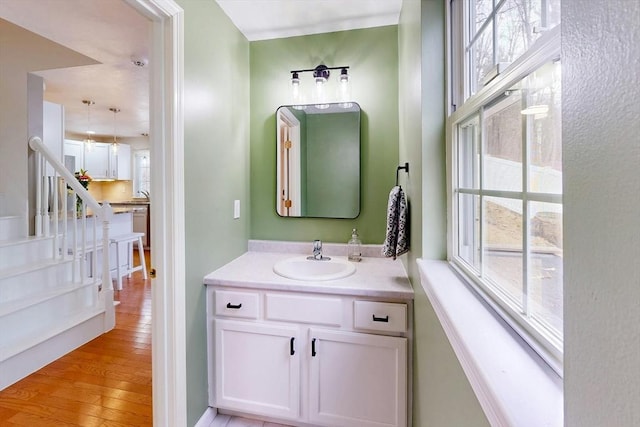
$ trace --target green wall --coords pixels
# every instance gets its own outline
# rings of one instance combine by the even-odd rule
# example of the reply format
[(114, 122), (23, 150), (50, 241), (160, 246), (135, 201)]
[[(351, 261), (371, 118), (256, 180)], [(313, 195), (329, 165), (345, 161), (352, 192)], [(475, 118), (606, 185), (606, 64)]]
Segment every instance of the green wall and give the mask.
[[(207, 408), (207, 368), (205, 306), (205, 291), (202, 280), (205, 275), (246, 251), (249, 225), (249, 109), (249, 44), (214, 1), (190, 0), (176, 0), (184, 10), (184, 93), (185, 161), (186, 267), (185, 289), (186, 304), (187, 425), (194, 425)], [(233, 219), (233, 202), (236, 198), (241, 201), (241, 219)]]
[(306, 139), (306, 171), (304, 177), (306, 184), (306, 215), (314, 217), (353, 218), (359, 216), (359, 208), (360, 182), (359, 178), (360, 168), (360, 115), (357, 111), (325, 114), (307, 114)]
[[(251, 239), (310, 241), (317, 239), (333, 242), (348, 242), (353, 227), (357, 228), (364, 243), (382, 243), (384, 239), (387, 201), (388, 194), (395, 181), (395, 169), (398, 163), (398, 59), (397, 26), (375, 28), (253, 42), (250, 44), (251, 138)], [(276, 175), (276, 141), (275, 112), (280, 105), (290, 104), (290, 70), (312, 68), (321, 63), (331, 66), (350, 65), (353, 100), (359, 103), (362, 110), (361, 122), (361, 214), (355, 219), (280, 218), (275, 211)], [(337, 77), (333, 73), (330, 79)]]
[(403, 259), (415, 292), (414, 301), (413, 425), (439, 427), (460, 426), (481, 427), (488, 426), (488, 422), (432, 307), (422, 287), (416, 263), (417, 258), (446, 259), (445, 96), (444, 3), (440, 0), (404, 0), (399, 26), (399, 113), (400, 117), (399, 140), (400, 162), (410, 161), (410, 172), (406, 179), (406, 189), (411, 205), (411, 252)]

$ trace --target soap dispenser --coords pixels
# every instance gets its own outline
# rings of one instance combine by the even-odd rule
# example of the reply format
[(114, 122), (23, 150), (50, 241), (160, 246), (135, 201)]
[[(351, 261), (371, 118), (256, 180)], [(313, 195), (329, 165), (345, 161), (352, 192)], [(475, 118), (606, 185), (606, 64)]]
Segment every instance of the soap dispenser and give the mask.
[(361, 240), (360, 240), (356, 229), (354, 228), (352, 231), (351, 239), (348, 242), (348, 260), (350, 261), (357, 262), (361, 261)]

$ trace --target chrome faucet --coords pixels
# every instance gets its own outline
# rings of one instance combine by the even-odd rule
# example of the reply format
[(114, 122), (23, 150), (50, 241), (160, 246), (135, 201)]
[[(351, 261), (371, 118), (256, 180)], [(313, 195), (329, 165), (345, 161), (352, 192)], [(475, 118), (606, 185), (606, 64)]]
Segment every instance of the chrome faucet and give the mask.
[(318, 261), (329, 260), (332, 258), (328, 257), (324, 257), (322, 254), (322, 241), (320, 240), (314, 240), (313, 243), (313, 255), (306, 258), (308, 259)]

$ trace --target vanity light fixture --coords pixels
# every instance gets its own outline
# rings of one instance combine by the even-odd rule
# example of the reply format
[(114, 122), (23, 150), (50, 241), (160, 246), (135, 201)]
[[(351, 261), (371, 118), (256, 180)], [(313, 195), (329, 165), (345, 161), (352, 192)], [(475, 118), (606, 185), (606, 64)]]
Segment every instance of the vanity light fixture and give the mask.
[[(301, 104), (300, 85), (299, 73), (312, 72), (315, 80), (314, 101), (317, 108), (327, 108), (328, 106), (326, 99), (326, 89), (325, 87), (330, 76), (330, 70), (341, 70), (339, 81), (340, 85), (339, 97), (341, 102), (350, 100), (344, 98), (350, 96), (348, 93), (349, 78), (348, 73), (349, 66), (329, 67), (323, 64), (321, 64), (312, 69), (308, 69), (294, 70), (290, 71), (292, 75), (291, 82), (294, 105)], [(345, 97), (342, 96), (344, 92)]]
[(95, 142), (91, 137), (95, 132), (91, 130), (90, 110), (91, 106), (95, 104), (95, 102), (91, 100), (82, 100), (83, 104), (87, 105), (87, 127), (86, 132), (87, 136), (84, 142), (88, 151), (92, 151), (94, 147)]
[(113, 112), (114, 116), (114, 124), (113, 141), (111, 146), (114, 153), (118, 151), (118, 146), (116, 134), (116, 114), (121, 111), (120, 109), (113, 107), (109, 107), (109, 111)]

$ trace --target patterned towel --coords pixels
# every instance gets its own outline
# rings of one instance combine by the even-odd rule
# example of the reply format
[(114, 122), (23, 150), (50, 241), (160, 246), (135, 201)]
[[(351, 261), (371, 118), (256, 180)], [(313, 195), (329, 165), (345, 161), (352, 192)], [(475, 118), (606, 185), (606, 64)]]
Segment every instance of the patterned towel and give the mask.
[(394, 186), (389, 195), (387, 215), (387, 220), (386, 237), (383, 246), (382, 252), (385, 257), (393, 257), (394, 261), (399, 256), (409, 251), (408, 208), (404, 192), (400, 186)]

